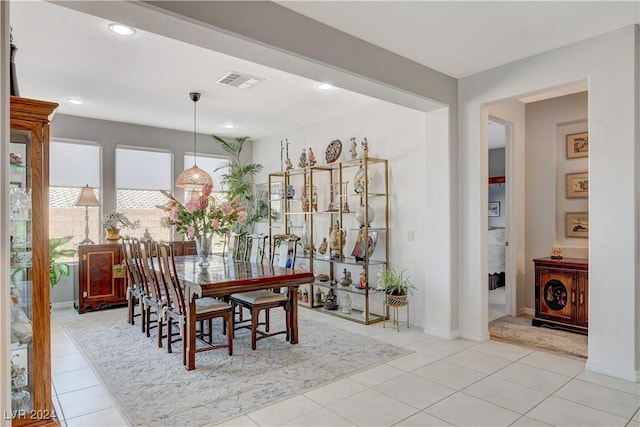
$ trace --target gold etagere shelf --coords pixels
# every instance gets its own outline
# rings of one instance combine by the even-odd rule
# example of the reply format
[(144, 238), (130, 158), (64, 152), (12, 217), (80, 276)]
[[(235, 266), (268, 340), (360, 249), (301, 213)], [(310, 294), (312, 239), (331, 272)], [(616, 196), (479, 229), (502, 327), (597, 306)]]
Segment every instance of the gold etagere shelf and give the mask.
[[(376, 288), (377, 268), (388, 268), (390, 247), (389, 230), (389, 207), (388, 160), (368, 157), (366, 150), (361, 157), (327, 164), (302, 167), (269, 174), (268, 182), (270, 211), (268, 228), (270, 236), (281, 233), (300, 235), (302, 247), (298, 253), (296, 267), (307, 268), (316, 275), (316, 281), (302, 287), (299, 305), (364, 324), (370, 324), (383, 320), (383, 313), (376, 313), (372, 309), (383, 304), (371, 304), (372, 295), (381, 294)], [(345, 279), (350, 274), (351, 282)], [(354, 248), (350, 253), (346, 248)]]

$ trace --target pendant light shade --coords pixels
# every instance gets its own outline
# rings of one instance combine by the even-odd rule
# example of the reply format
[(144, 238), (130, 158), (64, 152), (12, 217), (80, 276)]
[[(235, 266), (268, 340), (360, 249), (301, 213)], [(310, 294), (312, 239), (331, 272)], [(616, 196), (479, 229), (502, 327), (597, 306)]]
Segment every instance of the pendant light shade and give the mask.
[(196, 130), (196, 104), (202, 94), (195, 92), (191, 92), (189, 95), (194, 104), (194, 130), (193, 134), (194, 140), (194, 164), (191, 168), (187, 169), (180, 173), (175, 183), (176, 187), (200, 191), (205, 184), (213, 184), (212, 178), (208, 173), (197, 166), (197, 150), (196, 139), (197, 135)]

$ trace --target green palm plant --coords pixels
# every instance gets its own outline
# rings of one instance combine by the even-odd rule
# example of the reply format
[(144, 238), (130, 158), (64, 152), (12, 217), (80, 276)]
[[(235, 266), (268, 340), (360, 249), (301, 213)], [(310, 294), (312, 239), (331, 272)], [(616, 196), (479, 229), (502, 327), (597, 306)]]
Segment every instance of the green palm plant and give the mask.
[(65, 263), (58, 262), (57, 259), (61, 257), (74, 257), (78, 251), (74, 249), (60, 249), (60, 247), (70, 241), (74, 236), (65, 236), (63, 237), (53, 237), (49, 238), (49, 252), (50, 264), (49, 268), (50, 284), (53, 288), (61, 280), (62, 276), (70, 276), (70, 266)]
[[(231, 140), (227, 140), (215, 135), (211, 136), (219, 143), (221, 147), (230, 157), (230, 162), (227, 173), (222, 174), (222, 183), (228, 187), (228, 199), (231, 200), (237, 196), (240, 196), (240, 201), (248, 214), (248, 218), (241, 231), (245, 231), (250, 228), (261, 218), (263, 213), (255, 209), (255, 201), (253, 177), (257, 174), (262, 171), (263, 167), (260, 163), (247, 163), (243, 162), (241, 156), (244, 145), (250, 137), (238, 137)], [(216, 171), (226, 168), (226, 165), (216, 169)]]

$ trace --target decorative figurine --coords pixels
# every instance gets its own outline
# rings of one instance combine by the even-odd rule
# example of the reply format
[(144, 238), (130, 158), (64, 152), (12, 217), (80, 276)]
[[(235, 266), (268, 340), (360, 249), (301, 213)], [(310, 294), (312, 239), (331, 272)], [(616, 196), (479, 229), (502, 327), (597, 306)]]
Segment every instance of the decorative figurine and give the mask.
[(350, 297), (348, 293), (346, 293), (341, 302), (342, 309), (342, 313), (349, 314), (351, 313), (352, 302)]
[(367, 286), (367, 279), (366, 272), (364, 271), (362, 271), (359, 276), (359, 279), (358, 288), (363, 289), (365, 289)]
[(344, 182), (344, 188), (343, 195), (345, 196), (344, 199), (342, 210), (344, 213), (348, 213), (350, 212), (350, 208), (348, 202), (348, 198), (346, 197), (348, 193), (347, 194), (348, 189), (348, 185), (349, 181), (345, 181), (347, 182)]
[(324, 304), (325, 309), (331, 310), (335, 310), (338, 308), (337, 297), (334, 292), (331, 288), (328, 293), (327, 293), (325, 297)]
[(361, 143), (362, 149), (363, 150), (362, 154), (361, 158), (362, 157), (366, 158), (368, 155), (368, 142), (366, 136)]
[(308, 165), (310, 166), (314, 166), (316, 163), (315, 155), (313, 152), (311, 147), (309, 147), (308, 152)]
[(302, 299), (303, 302), (309, 302), (309, 293), (307, 289), (304, 289)]
[(376, 289), (379, 290), (385, 290), (386, 287), (384, 279), (384, 273), (382, 267), (383, 266), (378, 266), (378, 269), (376, 273)]
[(286, 189), (286, 193), (287, 199), (293, 199), (294, 195), (295, 195), (295, 187), (294, 189), (293, 185), (287, 185)]
[(299, 158), (298, 167), (301, 168), (308, 166), (306, 151), (306, 150), (307, 149), (303, 148)]
[(562, 249), (558, 247), (553, 247), (551, 253), (551, 259), (563, 259), (563, 251)]
[(337, 191), (337, 187), (338, 183), (331, 183), (330, 186), (330, 201), (327, 210), (327, 212), (334, 212), (338, 211), (338, 210), (335, 204), (335, 195)]
[(285, 139), (286, 154), (285, 165), (285, 170), (288, 171), (294, 168), (291, 161), (289, 157), (289, 143), (288, 139)]
[(352, 284), (351, 273), (345, 268), (344, 267), (343, 274), (344, 274), (342, 278), (339, 281), (340, 285), (346, 287)]
[(336, 220), (336, 222), (330, 233), (331, 241), (331, 259), (341, 260), (343, 257), (343, 253), (342, 251), (346, 243), (346, 230), (341, 230), (339, 221)]
[(318, 250), (318, 253), (322, 254), (320, 255), (325, 255), (327, 251), (328, 245), (328, 243), (326, 237), (323, 237), (323, 239)]
[(316, 289), (315, 296), (315, 303), (318, 304), (322, 304), (323, 302), (323, 298), (322, 291), (319, 287)]
[(350, 137), (351, 145), (350, 152), (352, 160), (357, 158), (357, 146), (356, 139), (357, 138), (353, 137), (351, 139)]

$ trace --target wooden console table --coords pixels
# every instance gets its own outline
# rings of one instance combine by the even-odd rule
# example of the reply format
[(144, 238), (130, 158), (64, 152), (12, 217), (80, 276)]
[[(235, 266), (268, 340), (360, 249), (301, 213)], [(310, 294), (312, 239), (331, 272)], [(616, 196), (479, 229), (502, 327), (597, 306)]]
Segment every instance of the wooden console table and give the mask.
[(587, 334), (588, 330), (588, 259), (566, 258), (558, 260), (547, 257), (533, 260), (535, 267), (535, 316), (532, 320), (532, 326), (543, 326)]
[[(127, 284), (125, 271), (122, 261), (121, 245), (117, 243), (107, 243), (109, 244), (80, 245), (78, 249), (79, 263), (79, 275), (74, 305), (80, 314), (90, 311), (127, 306), (126, 291)], [(195, 241), (174, 241), (174, 254), (179, 255), (196, 255)]]

